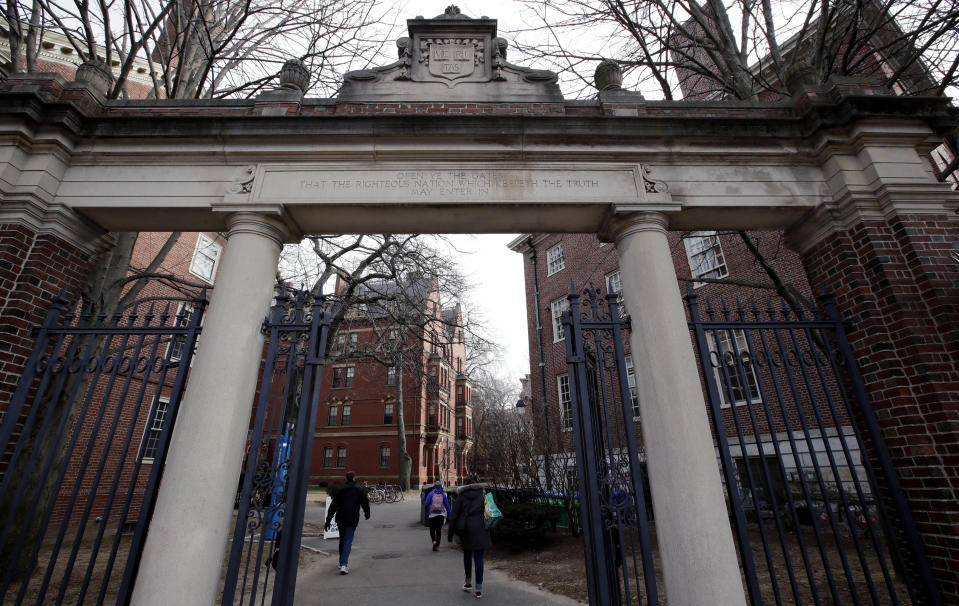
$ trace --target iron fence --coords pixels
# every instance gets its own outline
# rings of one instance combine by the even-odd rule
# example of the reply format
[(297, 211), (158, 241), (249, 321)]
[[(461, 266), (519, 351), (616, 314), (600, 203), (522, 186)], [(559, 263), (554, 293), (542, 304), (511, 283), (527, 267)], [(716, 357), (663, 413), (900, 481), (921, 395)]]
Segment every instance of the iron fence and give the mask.
[(271, 604), (275, 606), (290, 606), (293, 602), (313, 442), (330, 314), (323, 309), (324, 299), (309, 292), (284, 292), (280, 292), (264, 327), (268, 340), (237, 501), (236, 524), (229, 552), (221, 604)]
[(567, 414), (571, 415), (577, 464), (578, 497), (587, 556), (585, 560), (590, 603), (603, 605), (622, 604), (658, 604), (659, 600), (641, 459), (641, 449), (634, 420), (637, 416), (634, 389), (630, 387), (623, 345), (624, 325), (616, 295), (601, 297), (598, 289), (587, 288), (583, 292), (586, 304), (580, 305), (580, 294), (574, 290), (569, 296), (570, 310), (563, 313), (571, 402)]
[(111, 316), (69, 309), (62, 295), (55, 298), (42, 325), (35, 329), (35, 344), (0, 425), (0, 562), (0, 604), (43, 604), (128, 603), (169, 443), (206, 303), (206, 291), (194, 300), (141, 302)]
[(690, 289), (686, 296), (692, 333), (697, 349), (730, 513), (745, 583), (751, 604), (941, 604), (941, 600), (894, 470), (832, 298), (823, 296), (823, 310), (793, 309), (783, 302), (715, 307), (707, 301), (704, 320), (696, 294)]

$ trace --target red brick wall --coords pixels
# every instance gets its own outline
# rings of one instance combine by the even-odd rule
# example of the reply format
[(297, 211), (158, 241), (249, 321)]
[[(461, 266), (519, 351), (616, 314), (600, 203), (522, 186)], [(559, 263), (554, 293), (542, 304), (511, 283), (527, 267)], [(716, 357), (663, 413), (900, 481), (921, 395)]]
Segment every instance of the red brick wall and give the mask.
[(949, 256), (959, 240), (959, 224), (946, 216), (903, 216), (884, 221), (863, 222), (847, 231), (833, 235), (805, 254), (804, 262), (814, 287), (825, 287), (836, 294), (839, 310), (852, 323), (849, 338), (897, 471), (947, 603), (959, 602), (959, 518), (959, 295), (959, 264)]
[(63, 289), (69, 300), (75, 300), (91, 260), (85, 253), (54, 236), (36, 233), (27, 227), (9, 224), (0, 224), (0, 337), (0, 409), (5, 411), (32, 348), (33, 340), (30, 334), (31, 327), (42, 323), (52, 299)]

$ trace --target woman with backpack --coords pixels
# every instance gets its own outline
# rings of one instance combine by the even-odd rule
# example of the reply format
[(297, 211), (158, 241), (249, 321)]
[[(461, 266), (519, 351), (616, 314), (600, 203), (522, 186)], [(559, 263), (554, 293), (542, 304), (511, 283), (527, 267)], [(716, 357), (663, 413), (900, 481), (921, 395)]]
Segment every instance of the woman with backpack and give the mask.
[(450, 505), (442, 485), (442, 481), (436, 481), (432, 490), (424, 494), (423, 501), (427, 516), (431, 541), (433, 551), (438, 551), (442, 536), (442, 527), (446, 519), (450, 514)]
[(474, 589), (472, 582), (472, 571), (475, 564), (475, 598), (482, 598), (483, 570), (484, 566), (483, 557), (485, 549), (491, 546), (492, 541), (484, 519), (485, 493), (483, 486), (478, 483), (472, 483), (459, 488), (456, 493), (448, 530), (448, 541), (452, 541), (453, 533), (459, 535), (464, 557), (465, 582), (462, 590), (468, 592)]

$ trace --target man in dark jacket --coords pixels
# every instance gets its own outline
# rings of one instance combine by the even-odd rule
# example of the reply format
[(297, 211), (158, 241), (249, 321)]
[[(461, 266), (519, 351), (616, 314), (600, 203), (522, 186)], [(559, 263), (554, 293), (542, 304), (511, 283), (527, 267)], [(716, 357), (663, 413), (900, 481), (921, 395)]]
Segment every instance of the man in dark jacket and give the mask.
[(362, 507), (366, 519), (370, 519), (370, 510), (368, 498), (365, 491), (354, 483), (355, 472), (349, 471), (346, 475), (346, 482), (332, 497), (332, 502), (326, 517), (325, 529), (329, 530), (331, 521), (335, 515), (339, 533), (339, 570), (341, 574), (348, 574), (348, 561), (356, 528), (359, 522), (359, 511)]
[(491, 545), (490, 533), (486, 528), (484, 519), (485, 491), (481, 484), (473, 483), (460, 487), (456, 492), (456, 498), (453, 503), (452, 512), (449, 522), (448, 541), (452, 541), (452, 537), (454, 533), (460, 536), (464, 557), (465, 582), (462, 589), (467, 592), (474, 589), (472, 582), (472, 570), (475, 564), (475, 598), (482, 598), (482, 591), (484, 564), (483, 557), (485, 549)]

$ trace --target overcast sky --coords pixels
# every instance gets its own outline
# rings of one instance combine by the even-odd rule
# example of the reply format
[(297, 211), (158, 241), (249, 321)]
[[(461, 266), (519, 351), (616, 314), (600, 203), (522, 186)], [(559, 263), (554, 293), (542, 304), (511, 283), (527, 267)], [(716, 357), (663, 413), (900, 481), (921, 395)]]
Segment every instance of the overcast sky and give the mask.
[(499, 364), (499, 376), (512, 379), (511, 385), (518, 391), (520, 386), (518, 380), (529, 372), (528, 336), (526, 314), (526, 303), (523, 279), (523, 256), (507, 248), (507, 244), (519, 234), (484, 234), (480, 235), (450, 235), (450, 239), (462, 253), (459, 257), (463, 273), (475, 287), (469, 296), (469, 304), (479, 310), (487, 326), (493, 331), (491, 338), (503, 346), (503, 354)]

